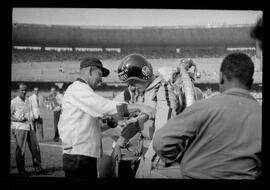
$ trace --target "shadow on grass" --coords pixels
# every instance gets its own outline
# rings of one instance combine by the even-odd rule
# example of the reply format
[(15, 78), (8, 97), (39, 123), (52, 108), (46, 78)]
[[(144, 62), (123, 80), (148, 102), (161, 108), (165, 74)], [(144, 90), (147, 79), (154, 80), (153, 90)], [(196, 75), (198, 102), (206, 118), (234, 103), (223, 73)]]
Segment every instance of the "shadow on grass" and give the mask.
[(59, 171), (63, 170), (63, 168), (61, 167), (52, 167), (48, 168), (44, 168), (45, 173), (47, 173)]
[[(36, 174), (35, 171), (29, 171), (27, 172), (29, 177), (40, 176), (40, 175), (44, 176), (53, 177), (53, 173), (56, 172), (62, 171), (64, 169), (61, 167), (52, 167), (50, 168), (45, 168), (42, 174)], [(18, 173), (11, 173), (10, 176), (13, 177), (23, 177)]]

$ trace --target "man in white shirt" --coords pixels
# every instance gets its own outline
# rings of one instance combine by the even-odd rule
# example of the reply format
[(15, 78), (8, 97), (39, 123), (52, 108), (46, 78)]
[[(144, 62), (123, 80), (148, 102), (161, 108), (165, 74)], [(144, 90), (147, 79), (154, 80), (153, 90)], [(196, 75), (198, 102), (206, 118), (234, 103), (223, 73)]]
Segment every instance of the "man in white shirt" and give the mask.
[(54, 142), (58, 142), (59, 140), (59, 135), (57, 127), (59, 120), (61, 111), (61, 107), (58, 103), (59, 99), (57, 102), (57, 97), (59, 93), (56, 89), (56, 87), (54, 86), (52, 86), (50, 92), (49, 96), (48, 97), (50, 103), (49, 105), (49, 109), (52, 110), (53, 114), (53, 119), (54, 133), (53, 140)]
[[(94, 58), (86, 58), (80, 62), (80, 77), (68, 87), (64, 95), (62, 103), (62, 112), (58, 126), (60, 137), (62, 141), (63, 151), (63, 168), (66, 178), (97, 178), (97, 158), (101, 157), (103, 153), (101, 137), (100, 118), (107, 115), (112, 115), (117, 113), (116, 106), (119, 102), (106, 99), (94, 92), (94, 91), (102, 81), (102, 77), (105, 77), (109, 75), (110, 71), (102, 66), (101, 60)], [(128, 112), (136, 111), (140, 111), (148, 116), (149, 119), (153, 117), (154, 110), (148, 106), (133, 104), (127, 106)]]
[(37, 140), (36, 135), (33, 129), (33, 118), (34, 120), (33, 111), (31, 105), (26, 97), (27, 91), (27, 86), (21, 82), (18, 87), (18, 91), (19, 95), (11, 100), (11, 125), (13, 129), (16, 142), (15, 154), (17, 167), (20, 175), (26, 176), (28, 175), (25, 170), (25, 166), (24, 155), (27, 141), (29, 148), (32, 155), (33, 163), (35, 171), (38, 174), (43, 173), (43, 170), (41, 166), (41, 157), (39, 145)]
[(44, 139), (43, 130), (43, 121), (41, 117), (40, 116), (40, 108), (39, 95), (39, 88), (35, 87), (34, 89), (34, 93), (29, 97), (29, 100), (31, 104), (33, 111), (34, 119), (33, 121), (34, 129), (37, 134), (38, 141), (39, 140)]
[(55, 105), (53, 109), (54, 126), (54, 135), (53, 140), (56, 142), (60, 141), (59, 140), (59, 133), (58, 128), (57, 128), (60, 117), (60, 116), (62, 109), (62, 102), (63, 96), (62, 89), (60, 89), (60, 90), (56, 92), (55, 101)]

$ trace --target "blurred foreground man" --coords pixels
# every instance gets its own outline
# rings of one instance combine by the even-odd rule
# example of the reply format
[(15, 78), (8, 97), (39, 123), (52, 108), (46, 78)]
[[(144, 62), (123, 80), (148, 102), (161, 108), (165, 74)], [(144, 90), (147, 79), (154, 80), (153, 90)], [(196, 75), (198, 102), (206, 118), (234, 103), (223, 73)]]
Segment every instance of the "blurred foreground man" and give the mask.
[(226, 56), (222, 62), (220, 70), (220, 94), (206, 100), (201, 100), (187, 108), (180, 114), (166, 123), (163, 127), (156, 131), (153, 140), (153, 147), (160, 159), (156, 161), (171, 169), (165, 171), (157, 169), (151, 171), (159, 178), (175, 178), (218, 179), (256, 179), (260, 173), (261, 162), (260, 158), (261, 148), (262, 108), (255, 99), (251, 96), (249, 91), (253, 82), (254, 65), (250, 58), (246, 55), (241, 53), (236, 53)]
[[(107, 115), (113, 115), (117, 113), (116, 107), (120, 102), (107, 100), (93, 91), (99, 86), (102, 81), (102, 77), (108, 76), (110, 72), (108, 69), (104, 68), (100, 60), (95, 58), (86, 58), (80, 62), (80, 77), (67, 88), (62, 101), (62, 112), (58, 126), (60, 137), (62, 141), (63, 151), (63, 169), (65, 172), (65, 177), (70, 179), (81, 178), (93, 179), (97, 178), (97, 158), (102, 157), (103, 151), (101, 137), (101, 125), (100, 118), (101, 118)], [(151, 119), (153, 110), (152, 108), (141, 105), (129, 104), (127, 107), (128, 111), (140, 111), (146, 114)]]
[(251, 39), (252, 37), (255, 41), (256, 39), (256, 56), (259, 60), (260, 58), (261, 66), (261, 70), (263, 66), (263, 25), (262, 27), (263, 23), (263, 19), (261, 16), (257, 21), (254, 27), (251, 29), (250, 33)]
[(34, 89), (34, 93), (29, 97), (29, 100), (31, 104), (33, 110), (34, 120), (33, 119), (34, 131), (36, 132), (38, 140), (42, 140), (44, 139), (43, 130), (43, 120), (40, 116), (40, 109), (39, 92), (39, 88), (35, 87)]
[(29, 174), (25, 170), (25, 162), (24, 157), (25, 153), (26, 143), (27, 142), (30, 151), (32, 155), (33, 164), (36, 174), (40, 174), (44, 171), (41, 166), (41, 157), (39, 145), (36, 136), (33, 126), (34, 115), (33, 112), (32, 107), (29, 101), (26, 97), (27, 91), (27, 86), (21, 82), (19, 85), (18, 91), (19, 95), (11, 100), (11, 122), (13, 128), (13, 132), (16, 142), (15, 155), (17, 167), (20, 175), (26, 176)]

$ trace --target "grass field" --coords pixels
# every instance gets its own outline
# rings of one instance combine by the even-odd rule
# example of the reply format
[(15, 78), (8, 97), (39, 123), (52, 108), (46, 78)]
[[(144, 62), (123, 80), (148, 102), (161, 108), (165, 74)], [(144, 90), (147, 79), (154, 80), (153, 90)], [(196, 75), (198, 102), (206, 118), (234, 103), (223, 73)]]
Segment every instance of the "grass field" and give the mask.
[[(54, 142), (52, 139), (54, 134), (53, 123), (53, 115), (52, 111), (49, 110), (44, 108), (41, 108), (41, 116), (43, 119), (44, 125), (43, 123), (44, 135), (44, 140), (40, 141), (40, 146), (42, 161), (42, 165), (46, 172), (46, 174), (44, 175), (38, 175), (41, 176), (47, 176), (60, 177), (64, 176), (64, 174), (62, 170), (62, 155), (61, 142)], [(11, 137), (11, 146), (10, 159), (11, 157), (10, 164), (10, 174), (16, 176), (17, 172), (15, 160), (15, 153), (14, 155), (15, 147), (14, 138), (12, 134)], [(25, 169), (31, 174), (33, 174), (30, 176), (35, 176), (33, 172), (34, 170), (32, 163), (32, 160), (30, 152), (28, 146), (26, 147), (25, 162)]]

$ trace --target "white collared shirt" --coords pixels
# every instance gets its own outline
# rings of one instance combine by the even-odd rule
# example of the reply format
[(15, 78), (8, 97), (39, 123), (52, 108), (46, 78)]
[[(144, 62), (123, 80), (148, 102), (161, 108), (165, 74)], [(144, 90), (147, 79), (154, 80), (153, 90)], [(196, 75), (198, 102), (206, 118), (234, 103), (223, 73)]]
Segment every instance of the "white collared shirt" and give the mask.
[(33, 112), (32, 111), (31, 105), (28, 98), (25, 98), (25, 101), (24, 101), (18, 96), (11, 100), (11, 115), (19, 119), (22, 116), (28, 118), (28, 121), (24, 122), (16, 122), (12, 121), (11, 123), (11, 127), (16, 129), (25, 130), (29, 131), (30, 130), (30, 126), (32, 127)]
[(39, 107), (39, 103), (38, 96), (36, 94), (32, 94), (29, 98), (29, 101), (31, 104), (34, 116), (35, 119), (39, 118), (40, 114)]
[(63, 95), (64, 94), (58, 93), (55, 98), (58, 105), (61, 106), (62, 105)]
[(102, 156), (103, 151), (102, 146), (100, 125), (98, 117), (109, 114), (117, 114), (116, 106), (119, 102), (106, 99), (94, 92), (92, 88), (87, 84), (77, 81), (76, 81), (68, 87), (64, 95), (62, 102), (62, 112), (58, 126), (60, 137), (62, 141), (63, 153), (72, 154), (76, 154), (94, 157), (98, 158)]

